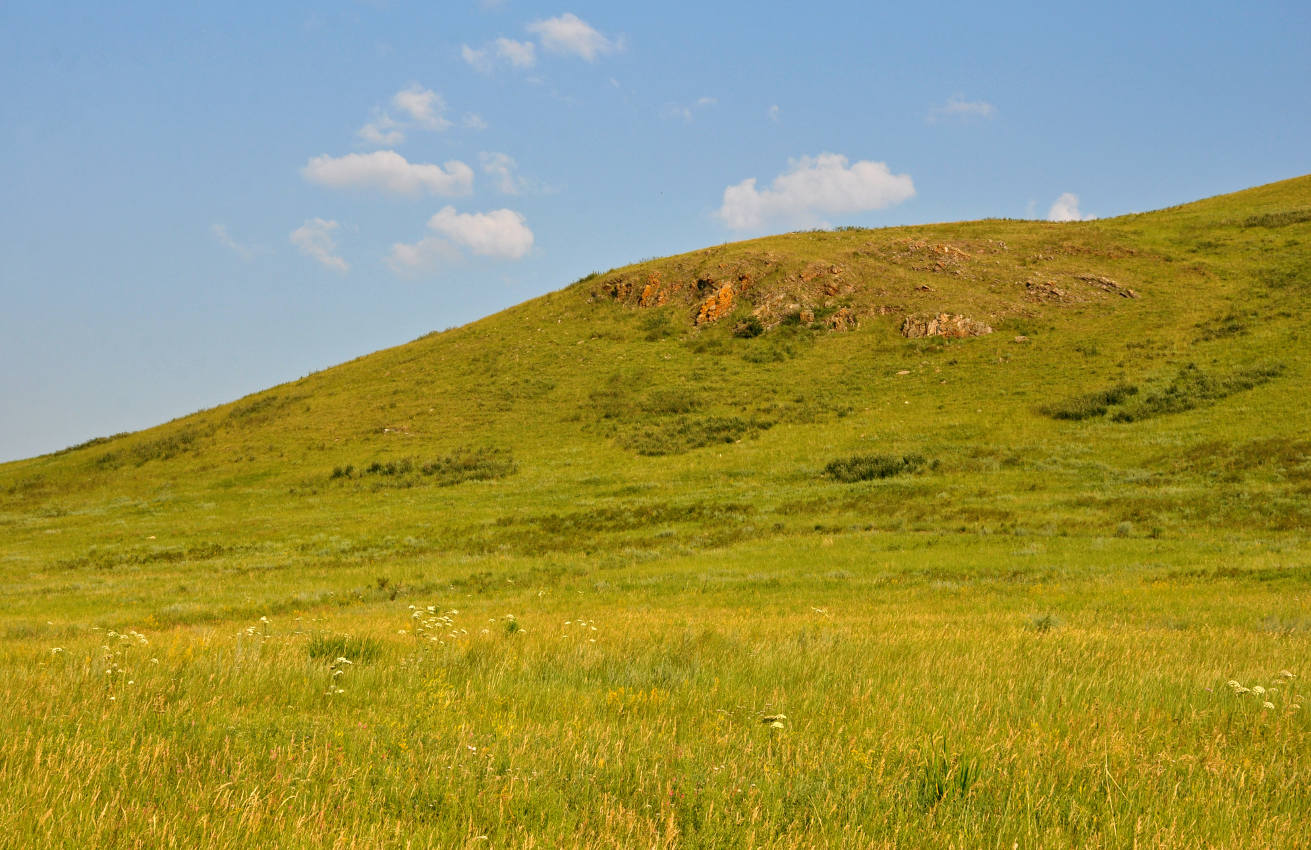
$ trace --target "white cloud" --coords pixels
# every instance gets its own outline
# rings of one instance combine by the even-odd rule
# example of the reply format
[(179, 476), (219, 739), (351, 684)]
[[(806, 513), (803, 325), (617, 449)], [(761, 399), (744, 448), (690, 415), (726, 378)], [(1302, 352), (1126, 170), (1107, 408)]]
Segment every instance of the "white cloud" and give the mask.
[(456, 160), (446, 162), (443, 167), (433, 164), (411, 163), (395, 151), (386, 150), (363, 154), (349, 154), (339, 157), (324, 155), (312, 158), (302, 170), (302, 175), (311, 182), (334, 188), (370, 188), (399, 194), (414, 195), (424, 191), (439, 195), (466, 195), (472, 191), (473, 171), (467, 164)]
[(437, 233), (447, 236), (454, 242), (467, 248), (473, 253), (485, 256), (517, 259), (526, 255), (533, 245), (534, 237), (521, 214), (509, 209), (500, 209), (485, 213), (459, 214), (453, 207), (447, 206), (434, 215), (428, 222), (428, 227)]
[(531, 41), (522, 41), (501, 37), (480, 48), (473, 48), (466, 44), (461, 46), (461, 55), (465, 62), (481, 73), (488, 74), (494, 71), (499, 62), (517, 69), (526, 70), (534, 67), (537, 60), (536, 46)]
[(566, 13), (557, 17), (533, 22), (527, 26), (528, 31), (537, 35), (544, 49), (553, 53), (577, 56), (589, 62), (594, 61), (600, 55), (615, 52), (622, 48), (622, 41), (609, 39), (573, 13)]
[(325, 220), (321, 218), (307, 219), (303, 225), (292, 232), (289, 239), (302, 253), (330, 269), (343, 274), (349, 271), (349, 264), (337, 253), (337, 246), (331, 234), (340, 227), (336, 220)]
[(520, 193), (527, 185), (527, 181), (515, 174), (517, 163), (513, 158), (504, 153), (492, 152), (481, 152), (479, 156), (483, 172), (497, 179), (497, 189), (504, 194), (515, 195)]
[(1062, 193), (1049, 209), (1047, 220), (1055, 222), (1082, 221), (1095, 219), (1096, 215), (1083, 215), (1079, 208), (1079, 197), (1073, 193)]
[(461, 120), (462, 126), (467, 129), (479, 131), (487, 129), (488, 125), (481, 115), (474, 113), (466, 113)]
[(441, 261), (458, 259), (460, 247), (478, 255), (501, 259), (521, 259), (533, 246), (534, 236), (520, 213), (509, 209), (499, 209), (484, 213), (458, 213), (453, 207), (447, 206), (431, 217), (427, 223), (430, 234), (416, 243), (395, 243), (387, 260), (393, 270), (403, 273), (429, 269)]
[(213, 223), (210, 229), (211, 233), (218, 242), (233, 252), (243, 260), (250, 261), (254, 255), (254, 251), (249, 247), (238, 242), (232, 238), (224, 224), (220, 223)]
[(408, 88), (398, 92), (393, 96), (392, 101), (395, 108), (408, 115), (417, 125), (426, 129), (439, 131), (448, 128), (451, 122), (443, 116), (446, 106), (444, 99), (434, 91), (415, 84)]
[(386, 261), (395, 273), (406, 275), (434, 269), (444, 263), (453, 263), (461, 259), (459, 249), (443, 238), (436, 236), (428, 236), (415, 243), (394, 243)]
[(523, 69), (532, 68), (536, 62), (536, 51), (534, 43), (526, 41), (522, 42), (506, 38), (497, 38), (493, 43), (497, 56), (505, 61), (513, 67)]
[(928, 117), (930, 123), (944, 119), (968, 119), (972, 118), (991, 119), (996, 115), (997, 110), (993, 105), (985, 101), (967, 101), (962, 94), (956, 94), (951, 96), (945, 104), (930, 110)]
[(767, 112), (768, 117), (774, 122), (778, 122), (780, 118), (780, 107), (776, 104), (770, 106)]
[(385, 113), (380, 115), (373, 121), (360, 128), (357, 132), (357, 136), (363, 141), (371, 145), (389, 147), (402, 143), (406, 138), (401, 124)]
[(461, 49), (461, 55), (464, 61), (480, 73), (490, 73), (494, 66), (488, 49), (475, 49), (466, 44), (462, 44)]
[(755, 177), (724, 189), (722, 205), (717, 214), (731, 228), (740, 230), (760, 227), (768, 221), (816, 222), (820, 216), (874, 210), (898, 204), (914, 196), (915, 190), (909, 174), (894, 175), (882, 162), (862, 161), (849, 165), (847, 157), (830, 152), (814, 157), (805, 156), (789, 162), (789, 169), (775, 178), (769, 189), (757, 190)]
[(373, 120), (361, 127), (356, 134), (361, 141), (368, 145), (376, 147), (392, 147), (403, 143), (406, 138), (406, 130), (413, 127), (439, 132), (448, 129), (453, 123), (445, 117), (446, 103), (441, 95), (416, 83), (394, 94), (390, 100), (391, 108), (404, 117), (404, 121), (393, 117), (391, 112), (375, 108)]

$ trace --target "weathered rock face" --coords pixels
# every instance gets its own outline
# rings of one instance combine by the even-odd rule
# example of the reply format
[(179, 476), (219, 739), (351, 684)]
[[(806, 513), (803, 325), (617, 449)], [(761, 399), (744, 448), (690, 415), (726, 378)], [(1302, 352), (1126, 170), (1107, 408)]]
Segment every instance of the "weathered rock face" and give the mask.
[(905, 338), (922, 338), (936, 336), (951, 338), (961, 338), (981, 336), (992, 333), (993, 328), (982, 322), (960, 315), (951, 315), (943, 313), (933, 317), (917, 316), (907, 316), (903, 322), (901, 332)]
[(724, 284), (701, 304), (695, 321), (697, 325), (713, 322), (729, 314), (733, 310), (734, 295), (732, 284)]
[(839, 331), (843, 331), (854, 330), (858, 325), (857, 317), (851, 309), (847, 307), (841, 307), (833, 314), (828, 319), (828, 326), (830, 330)]

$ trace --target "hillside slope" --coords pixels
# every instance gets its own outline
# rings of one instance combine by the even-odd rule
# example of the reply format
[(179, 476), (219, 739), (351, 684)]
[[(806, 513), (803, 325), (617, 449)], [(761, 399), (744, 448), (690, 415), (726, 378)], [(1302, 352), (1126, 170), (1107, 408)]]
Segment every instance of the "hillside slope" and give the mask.
[(417, 556), (447, 558), (573, 553), (624, 561), (823, 529), (1074, 535), (1302, 534), (1311, 523), (1311, 421), (1301, 389), (1309, 385), (1304, 305), (1311, 288), (1311, 176), (1155, 212), (1076, 224), (997, 220), (888, 229), (797, 233), (731, 244), (612, 270), (467, 326), (431, 335), (164, 425), (0, 467), (0, 530), (13, 599), (62, 570), (126, 568), (162, 561), (242, 574), (293, 565), (328, 569)]
[(614, 269), (466, 327), (443, 332), (151, 429), (0, 467), (0, 769), (0, 834), (35, 847), (835, 847), (1258, 848), (1311, 846), (1311, 721), (1306, 680), (1311, 662), (1311, 424), (1304, 306), (1311, 291), (1311, 177), (1154, 213), (1072, 224), (1003, 221), (782, 235)]

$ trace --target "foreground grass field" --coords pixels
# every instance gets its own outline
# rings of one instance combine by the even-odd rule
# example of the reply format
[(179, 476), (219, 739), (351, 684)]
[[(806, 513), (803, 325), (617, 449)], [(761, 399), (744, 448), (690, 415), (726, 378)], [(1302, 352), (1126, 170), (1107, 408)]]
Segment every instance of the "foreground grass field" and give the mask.
[(440, 590), (409, 591), (447, 578), (417, 563), (398, 575), (397, 599), (349, 600), (261, 619), (138, 631), (58, 623), (8, 635), (0, 693), (8, 708), (0, 758), (8, 787), (0, 811), (12, 846), (479, 846), (934, 846), (938, 847), (1303, 846), (1311, 839), (1311, 735), (1302, 678), (1311, 644), (1305, 567), (1305, 552), (1270, 544), (1198, 548), (1142, 540), (965, 538), (861, 534), (738, 546), (703, 555), (611, 570), (500, 559), (463, 565)]
[[(0, 777), (0, 844), (18, 847), (1302, 847), (1311, 845), (1311, 726), (1304, 698), (1311, 657), (1311, 366), (1303, 307), (1311, 292), (1311, 179), (1303, 178), (1157, 213), (1086, 223), (981, 222), (879, 231), (789, 234), (614, 270), (467, 327), (443, 332), (163, 426), (0, 467)], [(912, 336), (931, 322), (995, 332), (966, 338)]]

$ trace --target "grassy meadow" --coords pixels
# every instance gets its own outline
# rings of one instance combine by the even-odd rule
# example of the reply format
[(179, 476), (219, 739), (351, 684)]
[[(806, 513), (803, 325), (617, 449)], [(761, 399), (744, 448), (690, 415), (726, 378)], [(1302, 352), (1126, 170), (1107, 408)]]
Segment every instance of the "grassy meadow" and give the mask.
[[(1301, 847), (1311, 845), (1311, 662), (1311, 367), (1304, 307), (1311, 292), (1311, 177), (1152, 213), (1070, 224), (1006, 221), (787, 234), (609, 270), (485, 320), (435, 334), (170, 423), (0, 467), (0, 761), (0, 845), (108, 847)], [(906, 338), (902, 330), (941, 315), (988, 326), (984, 336)]]

